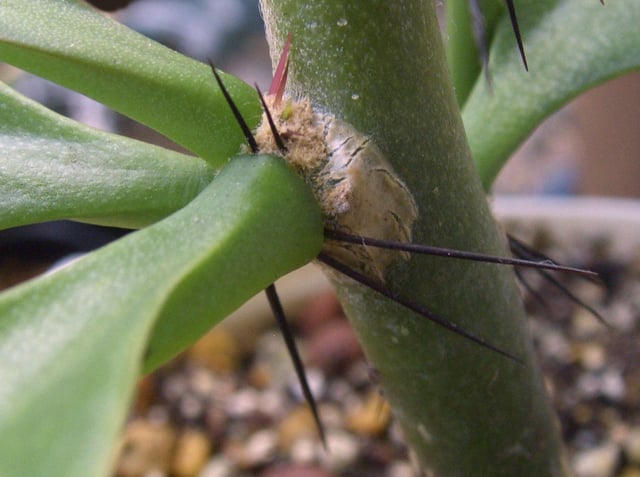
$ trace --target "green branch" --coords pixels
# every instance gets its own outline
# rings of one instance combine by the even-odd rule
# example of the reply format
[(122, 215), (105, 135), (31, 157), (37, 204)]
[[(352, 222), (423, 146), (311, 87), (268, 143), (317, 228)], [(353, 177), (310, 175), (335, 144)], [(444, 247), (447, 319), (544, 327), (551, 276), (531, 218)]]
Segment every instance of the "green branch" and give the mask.
[[(207, 66), (156, 43), (100, 13), (82, 0), (31, 0), (27, 2), (3, 0), (0, 4), (0, 59), (9, 63), (84, 94), (158, 131), (217, 167), (225, 163), (230, 156), (238, 152), (243, 139), (219, 89), (213, 80)], [(260, 119), (260, 105), (254, 90), (237, 78), (225, 75), (225, 82), (249, 125), (255, 126)]]
[[(436, 475), (531, 476), (565, 476), (557, 429), (531, 349), (522, 306), (511, 270), (484, 264), (465, 264), (451, 260), (415, 258), (406, 263), (399, 263), (387, 279), (387, 285), (524, 360), (526, 365), (517, 364), (447, 331), (346, 279), (337, 281), (338, 292), (373, 366), (380, 372), (382, 387), (423, 467)], [(395, 2), (380, 0), (368, 3), (365, 8), (357, 2), (337, 1), (263, 0), (262, 6), (273, 57), (277, 56), (288, 31), (293, 35), (290, 72), (290, 92), (296, 96), (308, 96), (317, 108), (334, 113), (373, 138), (413, 192), (421, 214), (414, 231), (415, 242), (505, 255), (502, 239), (492, 219), (466, 143), (462, 123), (450, 83), (433, 4), (422, 0)]]

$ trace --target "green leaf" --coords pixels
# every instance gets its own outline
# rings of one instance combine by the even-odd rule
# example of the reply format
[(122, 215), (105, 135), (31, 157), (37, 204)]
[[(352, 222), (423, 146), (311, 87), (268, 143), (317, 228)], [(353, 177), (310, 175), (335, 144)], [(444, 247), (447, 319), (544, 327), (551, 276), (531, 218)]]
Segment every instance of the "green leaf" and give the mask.
[(0, 229), (48, 220), (70, 218), (123, 227), (140, 228), (165, 217), (188, 203), (211, 181), (215, 171), (202, 160), (120, 136), (109, 134), (92, 129), (60, 116), (25, 98), (0, 82), (0, 184)]
[[(128, 401), (144, 354), (147, 369), (169, 358), (249, 298), (283, 274), (308, 262), (319, 252), (322, 242), (322, 228), (319, 209), (309, 189), (284, 162), (272, 156), (242, 156), (232, 161), (194, 201), (167, 219), (126, 237), (53, 274), (22, 285), (0, 294), (0, 476), (63, 477), (108, 475), (116, 435), (126, 415)], [(145, 345), (151, 332), (151, 343)]]
[(640, 3), (636, 0), (614, 0), (602, 5), (596, 1), (571, 1), (546, 0), (542, 1), (518, 2), (516, 6), (530, 71), (524, 72), (508, 18), (504, 17), (496, 33), (490, 55), (490, 69), (493, 81), (493, 92), (489, 91), (484, 81), (479, 78), (463, 110), (463, 117), (471, 148), (485, 188), (488, 189), (502, 166), (513, 152), (542, 120), (583, 91), (613, 77), (640, 68)]
[[(220, 166), (232, 155), (238, 152), (243, 137), (208, 67), (158, 44), (103, 15), (81, 0), (0, 0), (0, 59), (87, 95), (122, 113), (155, 129), (214, 165)], [(255, 126), (260, 118), (260, 105), (255, 91), (238, 79), (227, 75), (223, 79), (249, 126)]]
[[(473, 32), (473, 19), (469, 7), (471, 2), (452, 0), (445, 3), (446, 23), (445, 45), (448, 64), (457, 100), (459, 105), (464, 104), (472, 88), (482, 71), (482, 66), (478, 48)], [(496, 23), (504, 9), (504, 0), (484, 0), (479, 3), (483, 18), (482, 18), (487, 44), (491, 42)]]

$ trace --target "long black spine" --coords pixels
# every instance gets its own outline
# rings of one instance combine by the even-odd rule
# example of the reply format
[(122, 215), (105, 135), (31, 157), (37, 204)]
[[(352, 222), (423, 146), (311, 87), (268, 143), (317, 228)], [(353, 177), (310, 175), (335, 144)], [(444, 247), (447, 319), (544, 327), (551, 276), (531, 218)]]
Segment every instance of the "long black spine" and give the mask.
[(415, 301), (405, 298), (387, 288), (383, 285), (371, 279), (330, 256), (323, 252), (318, 255), (317, 259), (332, 268), (378, 293), (401, 305), (419, 315), (448, 330), (474, 342), (483, 347), (521, 364), (522, 360), (507, 352), (493, 345), (481, 338), (463, 329), (456, 324), (438, 315)]
[(317, 429), (324, 447), (327, 448), (325, 432), (319, 414), (316, 403), (307, 381), (303, 363), (301, 359), (292, 333), (290, 329), (274, 284), (270, 284), (265, 290), (266, 295), (283, 337), (287, 348), (291, 357), (294, 368), (302, 389), (305, 398), (312, 412)]

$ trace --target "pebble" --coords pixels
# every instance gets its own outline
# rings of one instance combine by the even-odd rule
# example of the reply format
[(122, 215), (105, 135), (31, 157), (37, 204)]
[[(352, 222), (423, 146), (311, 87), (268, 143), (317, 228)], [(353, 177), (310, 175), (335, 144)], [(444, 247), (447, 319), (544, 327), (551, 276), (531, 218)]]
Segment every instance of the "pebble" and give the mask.
[(271, 384), (272, 380), (272, 371), (270, 367), (265, 364), (261, 362), (256, 362), (251, 368), (247, 378), (248, 384), (257, 389), (262, 389), (267, 388)]
[(335, 477), (335, 475), (321, 468), (309, 465), (300, 465), (295, 464), (291, 465), (282, 465), (265, 470), (259, 477)]
[[(290, 354), (279, 331), (274, 332), (263, 335), (256, 341), (255, 356), (255, 360), (265, 366), (265, 372), (268, 372), (270, 376), (270, 387), (274, 389), (280, 389), (287, 386), (293, 371)], [(300, 355), (304, 356), (304, 348), (298, 340), (296, 341)]]
[(317, 437), (317, 431), (313, 415), (306, 404), (300, 406), (292, 411), (281, 421), (278, 427), (278, 447), (283, 454), (289, 453), (294, 442), (298, 439), (308, 437)]
[(389, 468), (387, 474), (388, 477), (416, 477), (416, 473), (410, 463), (405, 461), (395, 461), (389, 465)]
[(587, 339), (595, 337), (602, 332), (602, 324), (587, 310), (579, 306), (574, 313), (572, 319), (572, 335), (576, 338)]
[(215, 327), (196, 342), (188, 351), (188, 357), (206, 366), (215, 372), (226, 373), (234, 372), (239, 366), (241, 355), (239, 347), (235, 337), (229, 332), (220, 327)]
[(640, 427), (633, 427), (629, 431), (624, 448), (625, 454), (627, 458), (631, 463), (635, 464), (640, 465)]
[(298, 464), (308, 464), (312, 463), (316, 460), (318, 452), (318, 444), (317, 439), (305, 438), (300, 438), (295, 440), (290, 449), (290, 457), (292, 461)]
[(586, 373), (580, 376), (577, 382), (577, 386), (583, 397), (590, 398), (601, 396), (605, 397), (613, 401), (617, 401), (621, 400), (625, 397), (626, 387), (623, 377), (620, 371), (613, 369), (609, 369), (604, 372), (598, 374), (590, 373)]
[(590, 449), (581, 451), (576, 454), (573, 459), (573, 469), (577, 477), (613, 477), (617, 465), (620, 457), (620, 448), (614, 444), (609, 443)]
[(379, 386), (381, 381), (380, 373), (368, 363), (364, 360), (354, 363), (347, 369), (345, 374), (349, 383), (350, 383), (352, 387), (365, 388), (373, 384), (375, 386)]
[(171, 452), (175, 441), (175, 433), (170, 427), (163, 424), (155, 424), (145, 420), (139, 419), (129, 423), (126, 427), (120, 443), (116, 468), (116, 472), (119, 477), (143, 477), (153, 471), (167, 473), (169, 469)]
[(539, 348), (544, 355), (554, 359), (561, 363), (568, 363), (571, 359), (572, 350), (569, 342), (563, 334), (554, 330), (546, 329), (541, 326), (539, 333)]
[(232, 394), (226, 399), (225, 406), (226, 411), (230, 417), (238, 419), (244, 418), (250, 414), (255, 412), (258, 406), (259, 392), (251, 388), (244, 388)]
[(200, 417), (204, 413), (205, 409), (205, 403), (202, 398), (190, 393), (186, 393), (180, 400), (179, 403), (179, 411), (182, 417), (186, 420), (190, 421), (194, 421)]
[(606, 363), (606, 353), (604, 349), (600, 344), (594, 343), (586, 343), (578, 347), (578, 358), (580, 363), (583, 368), (589, 371), (595, 371), (603, 368)]
[(328, 399), (345, 404), (346, 404), (350, 401), (356, 400), (358, 399), (356, 394), (351, 383), (344, 379), (337, 377), (330, 382), (326, 395)]
[(601, 376), (601, 392), (603, 396), (613, 401), (620, 401), (625, 397), (626, 387), (624, 379), (620, 371), (615, 369), (609, 369)]
[(236, 469), (230, 459), (223, 455), (218, 455), (209, 460), (198, 475), (198, 477), (233, 477)]
[(166, 378), (162, 384), (162, 389), (161, 389), (163, 396), (166, 400), (174, 402), (180, 400), (183, 395), (187, 392), (188, 388), (188, 384), (186, 374), (174, 374)]
[(211, 443), (209, 437), (201, 431), (194, 429), (187, 429), (180, 434), (177, 440), (171, 465), (172, 473), (175, 477), (194, 477), (202, 470), (206, 463), (211, 451)]
[(321, 461), (324, 467), (328, 468), (337, 473), (339, 473), (354, 463), (358, 456), (360, 451), (358, 439), (354, 436), (342, 430), (332, 429), (327, 432), (327, 442), (328, 452), (321, 453)]
[(284, 395), (276, 391), (268, 389), (259, 393), (257, 405), (257, 410), (267, 416), (275, 417), (281, 414), (287, 405), (286, 399)]
[[(326, 389), (326, 380), (323, 373), (317, 368), (306, 366), (305, 369), (305, 374), (310, 391), (316, 401), (319, 401), (324, 396)], [(302, 388), (297, 376), (292, 369), (289, 379), (288, 387), (291, 392), (297, 401), (302, 402), (306, 400), (302, 391)]]
[[(616, 302), (611, 305), (609, 309), (608, 316), (611, 316), (610, 322), (618, 332), (631, 333), (636, 331), (634, 331), (638, 324), (638, 319), (640, 318), (638, 304), (634, 304), (626, 302)], [(636, 301), (640, 296), (640, 285), (637, 290)]]
[(389, 404), (375, 391), (371, 391), (362, 404), (348, 413), (346, 419), (346, 428), (354, 433), (365, 436), (375, 436), (380, 434), (387, 429), (391, 416), (391, 412)]
[(191, 390), (198, 396), (205, 399), (210, 398), (217, 386), (217, 376), (208, 369), (195, 367), (190, 373), (189, 382)]
[(276, 431), (267, 429), (256, 432), (249, 437), (242, 451), (240, 466), (244, 468), (253, 468), (271, 461), (276, 455), (278, 441), (278, 437)]

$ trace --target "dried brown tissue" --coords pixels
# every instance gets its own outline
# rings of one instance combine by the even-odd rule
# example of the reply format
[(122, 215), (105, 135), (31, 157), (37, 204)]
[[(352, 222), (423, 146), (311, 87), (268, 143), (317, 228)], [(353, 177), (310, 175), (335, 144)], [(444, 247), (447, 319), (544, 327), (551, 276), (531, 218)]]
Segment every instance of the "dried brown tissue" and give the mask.
[[(287, 149), (284, 157), (301, 176), (314, 192), (322, 211), (326, 228), (357, 235), (392, 241), (410, 242), (412, 237), (412, 226), (417, 217), (418, 209), (412, 195), (372, 139), (363, 134), (350, 124), (331, 115), (315, 112), (308, 100), (294, 101), (286, 98), (276, 104), (274, 96), (266, 96), (266, 101), (278, 131)], [(327, 241), (323, 248), (326, 253), (372, 278), (384, 281), (384, 272), (399, 256), (408, 260), (408, 255), (384, 249)], [(255, 137), (261, 152), (280, 154), (265, 115), (256, 132)]]

